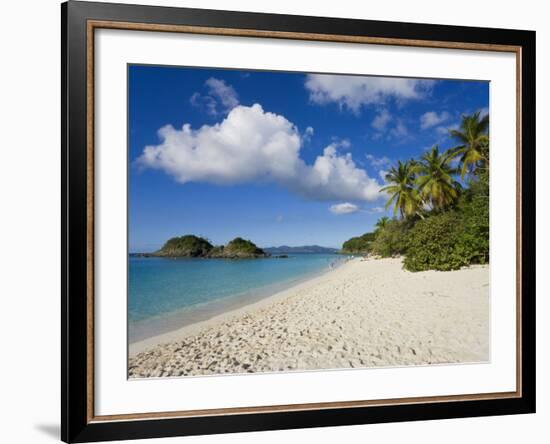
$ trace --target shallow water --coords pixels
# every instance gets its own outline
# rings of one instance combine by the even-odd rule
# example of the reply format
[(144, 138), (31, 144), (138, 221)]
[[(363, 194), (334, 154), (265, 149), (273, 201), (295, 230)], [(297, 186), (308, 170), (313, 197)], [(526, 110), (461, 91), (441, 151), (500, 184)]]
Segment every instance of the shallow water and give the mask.
[(331, 254), (293, 254), (286, 258), (271, 258), (236, 260), (183, 258), (180, 259), (129, 257), (128, 310), (129, 341), (132, 342), (193, 323), (202, 321), (228, 310), (253, 302), (282, 290), (309, 277), (336, 266), (343, 260), (342, 256)]

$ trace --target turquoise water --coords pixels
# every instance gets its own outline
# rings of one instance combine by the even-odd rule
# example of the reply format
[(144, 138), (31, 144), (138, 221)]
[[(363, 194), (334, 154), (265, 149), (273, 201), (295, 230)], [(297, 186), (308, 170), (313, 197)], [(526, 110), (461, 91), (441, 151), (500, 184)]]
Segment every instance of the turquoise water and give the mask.
[(232, 301), (246, 301), (247, 297), (256, 298), (270, 294), (305, 278), (336, 266), (342, 260), (341, 256), (330, 254), (293, 254), (286, 258), (269, 258), (242, 260), (180, 258), (182, 259), (129, 257), (129, 267), (128, 316), (130, 329), (143, 321), (165, 317), (181, 312), (185, 313), (186, 324), (193, 321), (193, 310), (196, 309), (197, 321), (203, 320), (206, 310), (232, 305)]

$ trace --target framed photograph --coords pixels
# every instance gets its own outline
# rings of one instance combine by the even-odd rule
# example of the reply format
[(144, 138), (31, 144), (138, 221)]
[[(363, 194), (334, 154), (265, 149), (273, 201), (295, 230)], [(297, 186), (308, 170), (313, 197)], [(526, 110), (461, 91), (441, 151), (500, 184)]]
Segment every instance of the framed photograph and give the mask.
[(62, 440), (82, 442), (525, 413), (535, 412), (535, 32), (524, 31), (68, 1), (62, 5)]

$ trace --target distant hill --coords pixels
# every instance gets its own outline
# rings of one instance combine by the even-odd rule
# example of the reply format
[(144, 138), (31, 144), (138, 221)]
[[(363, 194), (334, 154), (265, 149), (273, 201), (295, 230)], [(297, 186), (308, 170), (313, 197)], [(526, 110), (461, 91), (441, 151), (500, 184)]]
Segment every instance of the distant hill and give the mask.
[(278, 254), (301, 253), (329, 254), (338, 253), (338, 250), (334, 248), (329, 248), (316, 245), (302, 246), (292, 247), (283, 245), (278, 247), (272, 247), (264, 248), (264, 251), (271, 254)]
[(243, 258), (257, 258), (270, 256), (265, 252), (256, 246), (253, 242), (237, 237), (224, 246), (214, 246), (206, 239), (193, 235), (183, 235), (185, 236), (171, 238), (165, 243), (161, 249), (156, 252), (149, 254), (142, 254), (138, 256), (146, 257), (150, 256), (161, 257), (189, 257), (212, 258), (232, 258), (236, 259)]

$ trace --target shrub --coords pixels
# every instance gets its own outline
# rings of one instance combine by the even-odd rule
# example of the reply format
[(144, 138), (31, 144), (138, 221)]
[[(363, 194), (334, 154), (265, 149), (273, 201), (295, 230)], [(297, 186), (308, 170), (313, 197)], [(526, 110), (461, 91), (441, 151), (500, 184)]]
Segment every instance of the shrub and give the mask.
[(404, 267), (411, 271), (419, 271), (431, 269), (444, 270), (450, 270), (459, 268), (468, 263), (456, 250), (459, 234), (463, 229), (459, 226), (462, 222), (454, 211), (431, 216), (423, 220), (418, 221), (414, 226), (407, 234), (405, 242), (406, 244), (406, 253), (404, 261)]
[(404, 253), (406, 247), (405, 240), (405, 235), (409, 226), (409, 223), (393, 219), (386, 224), (382, 229), (378, 230), (375, 240), (371, 243), (371, 249), (373, 253), (383, 257), (389, 257), (402, 254)]
[(483, 172), (478, 179), (470, 184), (470, 193), (464, 199), (459, 202), (459, 209), (463, 217), (465, 234), (465, 242), (468, 242), (470, 247), (473, 252), (472, 262), (484, 264), (489, 262), (489, 194), (488, 175)]
[(366, 253), (370, 252), (371, 248), (371, 244), (375, 237), (375, 233), (366, 233), (361, 236), (351, 238), (342, 245), (342, 253)]
[(477, 233), (478, 225), (462, 213), (455, 211), (450, 211), (434, 215), (422, 220), (418, 221), (406, 236), (406, 252), (403, 266), (410, 271), (420, 271), (432, 269), (444, 271), (457, 269), (475, 263), (485, 263), (488, 258), (488, 239)]

